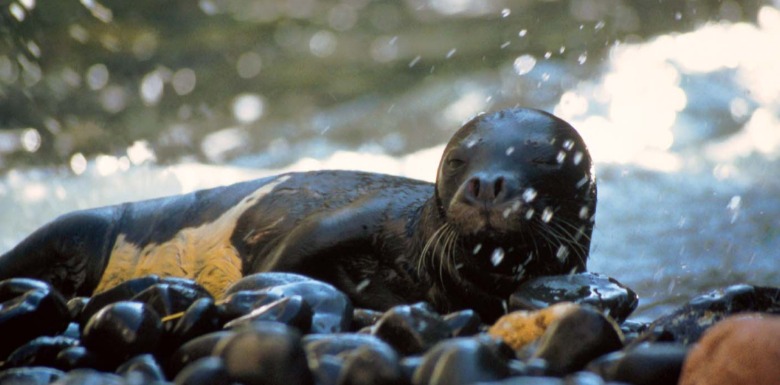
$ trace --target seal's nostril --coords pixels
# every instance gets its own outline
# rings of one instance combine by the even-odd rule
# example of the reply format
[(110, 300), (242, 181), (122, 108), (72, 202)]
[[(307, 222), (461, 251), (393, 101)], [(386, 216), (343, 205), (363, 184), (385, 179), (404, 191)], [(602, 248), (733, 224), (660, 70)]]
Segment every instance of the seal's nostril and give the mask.
[(494, 183), (494, 187), (493, 194), (492, 198), (496, 198), (502, 191), (504, 187), (504, 178), (502, 177), (497, 177)]

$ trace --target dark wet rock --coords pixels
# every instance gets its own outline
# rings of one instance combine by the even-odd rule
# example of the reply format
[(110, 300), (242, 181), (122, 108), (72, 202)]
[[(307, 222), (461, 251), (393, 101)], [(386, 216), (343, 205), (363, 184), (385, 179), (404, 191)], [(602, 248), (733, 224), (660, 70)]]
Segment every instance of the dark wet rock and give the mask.
[(77, 340), (81, 338), (80, 326), (78, 323), (74, 322), (70, 322), (64, 331), (60, 334), (61, 336), (66, 337), (77, 339)]
[(223, 340), (235, 334), (233, 331), (217, 331), (197, 337), (187, 342), (180, 346), (167, 362), (166, 371), (170, 376), (174, 376), (183, 368), (189, 364), (201, 358), (210, 356), (218, 344)]
[[(303, 345), (309, 362), (317, 364), (310, 367), (319, 383), (335, 383), (339, 381), (348, 381), (345, 383), (355, 383), (372, 378), (378, 383), (386, 383), (391, 380), (402, 378), (398, 355), (391, 346), (377, 337), (365, 334), (355, 334), (339, 333), (337, 334), (310, 334), (303, 338)], [(352, 372), (345, 374), (345, 369)]]
[(414, 374), (420, 366), (423, 360), (423, 356), (409, 356), (403, 358), (400, 360), (401, 370), (404, 377), (406, 383), (411, 383), (413, 378)]
[(346, 356), (337, 384), (342, 385), (392, 385), (404, 383), (404, 378), (399, 361), (398, 355), (389, 346), (385, 349), (375, 349), (368, 346), (364, 346), (354, 350)]
[(412, 355), (424, 352), (441, 340), (451, 337), (451, 329), (441, 316), (423, 306), (417, 305), (400, 305), (387, 310), (376, 324), (373, 331), (375, 335), (391, 345), (398, 352), (403, 355)]
[(273, 322), (255, 322), (246, 327), (236, 330), (235, 334), (224, 339), (215, 348), (213, 354), (222, 358), (228, 373), (235, 381), (248, 385), (260, 384), (269, 385), (312, 384), (312, 378), (301, 342), (301, 337), (298, 331), (284, 324)]
[(66, 371), (81, 368), (86, 368), (102, 370), (109, 370), (108, 364), (103, 360), (102, 360), (95, 354), (82, 346), (72, 346), (59, 351), (56, 357), (54, 367)]
[(40, 366), (55, 367), (56, 357), (62, 350), (78, 344), (78, 340), (72, 338), (59, 336), (53, 337), (42, 336), (34, 339), (21, 346), (15, 350), (9, 355), (4, 363), (4, 367)]
[(700, 340), (691, 350), (684, 364), (679, 385), (696, 385), (700, 384), (717, 385), (737, 384), (742, 385), (767, 385), (780, 383), (780, 317), (756, 313), (728, 317), (706, 331)]
[(64, 298), (48, 284), (44, 282), (25, 278), (12, 278), (0, 282), (0, 335), (2, 339), (0, 346), (0, 360), (5, 357), (19, 346), (36, 337), (46, 335), (55, 335), (65, 330), (70, 320), (70, 315)]
[(67, 306), (70, 316), (71, 320), (76, 320), (80, 319), (82, 311), (86, 306), (90, 299), (89, 297), (74, 297), (67, 301)]
[(620, 324), (620, 328), (624, 336), (624, 344), (629, 345), (647, 330), (650, 324), (642, 322), (630, 320), (627, 320)]
[(69, 372), (56, 381), (53, 385), (127, 385), (126, 381), (122, 377), (112, 373), (101, 372), (90, 369), (77, 369)]
[(413, 375), (412, 381), (414, 385), (435, 384), (469, 384), (481, 381), (493, 381), (505, 378), (510, 374), (507, 360), (500, 352), (496, 340), (489, 337), (484, 336), (477, 338), (454, 338), (439, 343), (428, 351), (423, 357), (422, 362)]
[(184, 343), (192, 339), (211, 332), (218, 331), (222, 326), (221, 316), (213, 299), (208, 297), (198, 299), (191, 304), (184, 313), (181, 318), (175, 321), (175, 325), (166, 336), (166, 346), (164, 350), (168, 352), (172, 352)]
[(348, 296), (331, 285), (323, 282), (310, 280), (290, 283), (272, 287), (266, 290), (271, 294), (277, 294), (283, 297), (300, 296), (310, 307), (313, 313), (311, 328), (311, 333), (337, 333), (349, 330), (352, 323), (353, 307)]
[(531, 376), (522, 376), (518, 377), (513, 377), (498, 381), (482, 382), (473, 383), (475, 385), (569, 385), (563, 379), (555, 377)]
[(535, 310), (542, 309), (559, 302), (572, 302), (592, 306), (606, 312), (613, 318), (619, 322), (624, 320), (634, 311), (638, 304), (638, 297), (636, 293), (616, 280), (601, 274), (588, 272), (576, 274), (539, 277), (528, 281), (519, 287), (517, 291), (510, 296), (509, 305), (510, 311), (517, 310)]
[(84, 346), (99, 355), (107, 355), (116, 359), (118, 363), (138, 354), (153, 352), (157, 347), (162, 335), (162, 324), (158, 315), (144, 303), (121, 301), (109, 305), (100, 310), (89, 320), (84, 329), (82, 337), (82, 342)]
[(132, 301), (145, 303), (155, 310), (160, 317), (163, 317), (185, 311), (192, 303), (201, 298), (206, 298), (213, 299), (210, 294), (201, 288), (183, 284), (162, 282), (153, 285), (144, 290), (131, 298)]
[(61, 378), (64, 374), (62, 371), (52, 368), (46, 367), (26, 367), (22, 368), (14, 368), (0, 371), (0, 384), (7, 385), (39, 385), (49, 384)]
[(760, 312), (772, 314), (780, 314), (780, 288), (745, 285), (735, 285), (726, 288), (713, 291), (707, 294), (696, 297), (669, 315), (664, 316), (653, 322), (645, 333), (638, 338), (637, 342), (658, 341), (677, 342), (688, 345), (698, 341), (704, 331), (714, 324), (730, 315), (746, 312)]
[(581, 371), (572, 374), (564, 378), (564, 385), (604, 385), (605, 383), (603, 379), (598, 375), (592, 372), (585, 371)]
[(337, 356), (355, 349), (367, 346), (379, 350), (384, 350), (388, 349), (392, 350), (391, 346), (376, 336), (363, 334), (338, 333), (334, 334), (312, 334), (308, 335), (303, 338), (303, 345), (308, 357), (316, 361), (325, 355)]
[(135, 383), (146, 384), (156, 381), (165, 381), (166, 378), (162, 369), (155, 358), (150, 354), (142, 354), (129, 359), (122, 364), (116, 369), (116, 373)]
[(173, 382), (177, 385), (229, 385), (234, 383), (230, 378), (225, 368), (224, 363), (220, 357), (203, 357), (191, 363), (181, 370), (176, 376)]
[(266, 291), (242, 291), (233, 292), (229, 295), (225, 296), (218, 306), (219, 312), (222, 318), (223, 323), (227, 323), (234, 319), (248, 314), (255, 309), (276, 301), (284, 297), (279, 293), (270, 293)]
[(566, 315), (551, 325), (542, 337), (534, 357), (544, 359), (547, 363), (547, 373), (553, 375), (564, 375), (583, 369), (588, 362), (603, 355), (623, 348), (623, 337), (618, 325), (610, 318), (599, 311), (588, 306), (581, 306), (580, 308)]
[(83, 327), (92, 316), (107, 305), (121, 301), (127, 301), (139, 293), (155, 284), (160, 282), (161, 278), (155, 275), (149, 275), (129, 280), (98, 294), (91, 297), (82, 310), (78, 321)]
[(230, 286), (225, 292), (224, 297), (226, 297), (239, 291), (256, 291), (272, 287), (277, 286), (300, 282), (313, 281), (313, 279), (299, 274), (279, 272), (265, 272), (248, 275), (244, 277)]
[(465, 337), (474, 335), (480, 332), (481, 319), (475, 311), (471, 309), (466, 309), (445, 315), (443, 319), (448, 325), (452, 331), (452, 335), (455, 337)]
[(687, 348), (681, 344), (663, 343), (655, 343), (653, 344), (640, 344), (629, 350), (617, 351), (598, 358), (587, 365), (587, 370), (595, 373), (608, 381), (619, 381), (637, 385), (672, 384), (677, 383), (687, 352)]
[(353, 318), (351, 330), (354, 331), (358, 331), (365, 328), (373, 326), (381, 317), (383, 313), (379, 311), (369, 309), (357, 308), (353, 312)]
[(252, 322), (263, 321), (271, 321), (283, 323), (296, 328), (302, 333), (308, 333), (311, 328), (313, 315), (311, 307), (305, 302), (301, 296), (292, 296), (283, 298), (253, 310), (250, 313), (235, 319), (225, 324), (225, 328), (235, 328)]

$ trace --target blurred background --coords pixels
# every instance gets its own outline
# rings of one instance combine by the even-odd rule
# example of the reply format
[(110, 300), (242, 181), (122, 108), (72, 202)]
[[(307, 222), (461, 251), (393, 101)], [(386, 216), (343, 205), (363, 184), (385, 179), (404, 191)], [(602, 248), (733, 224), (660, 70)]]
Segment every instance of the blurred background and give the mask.
[(600, 198), (589, 269), (608, 274), (636, 289), (642, 299), (638, 317), (653, 318), (697, 294), (738, 282), (780, 286), (780, 166), (780, 3), (776, 0), (671, 0), (652, 2), (637, 0), (417, 0), (395, 1), (343, 0), (57, 1), (16, 0), (0, 4), (0, 254), (36, 228), (67, 211), (184, 192), (285, 171), (330, 168), (362, 169), (433, 180), (443, 145), (462, 122), (477, 113), (521, 105), (551, 111), (573, 124), (584, 137), (596, 162)]

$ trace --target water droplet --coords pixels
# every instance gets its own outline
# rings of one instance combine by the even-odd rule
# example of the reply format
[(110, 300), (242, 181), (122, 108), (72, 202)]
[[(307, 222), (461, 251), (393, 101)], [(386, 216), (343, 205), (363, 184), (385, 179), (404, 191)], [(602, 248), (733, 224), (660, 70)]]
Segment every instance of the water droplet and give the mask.
[(548, 51), (544, 54), (544, 58), (547, 59), (549, 59), (552, 55), (553, 54), (549, 51)]
[(507, 314), (508, 312), (508, 304), (506, 300), (502, 300), (502, 305), (504, 312), (504, 314)]
[(577, 188), (581, 188), (586, 185), (589, 181), (590, 177), (586, 174), (582, 179), (577, 182), (576, 186)]
[(535, 212), (533, 208), (529, 208), (525, 215), (525, 219), (528, 220), (530, 220)]
[(194, 89), (196, 85), (197, 78), (195, 73), (192, 69), (188, 68), (184, 68), (179, 70), (174, 73), (171, 82), (174, 90), (177, 94), (182, 96), (191, 93)]
[(518, 36), (521, 37), (525, 37), (527, 34), (527, 29), (521, 29), (523, 30), (519, 31)]
[(421, 56), (419, 55), (412, 59), (408, 65), (409, 68), (411, 68), (418, 64), (421, 59)]
[(21, 137), (21, 143), (23, 148), (27, 151), (31, 153), (36, 152), (40, 148), (42, 139), (40, 133), (34, 128), (25, 129)]
[(475, 146), (478, 142), (479, 141), (475, 138), (470, 138), (465, 144), (467, 148), (471, 148)]
[(566, 153), (560, 150), (556, 157), (556, 161), (560, 164), (561, 164), (565, 161), (566, 155)]
[(565, 262), (569, 254), (569, 249), (566, 245), (561, 245), (558, 249), (556, 253), (556, 256), (561, 263)]
[(524, 191), (522, 196), (524, 201), (528, 203), (532, 202), (536, 197), (537, 195), (537, 191), (533, 188), (526, 188)]
[(502, 43), (500, 47), (502, 49), (506, 48), (507, 47), (511, 44), (509, 41), (505, 41), (507, 42)]
[(583, 53), (579, 55), (577, 60), (578, 64), (583, 65), (587, 60), (587, 53)]
[(594, 30), (598, 31), (599, 30), (603, 29), (605, 27), (605, 23), (602, 19), (601, 21), (598, 21), (594, 27)]
[(479, 254), (478, 253), (481, 249), (482, 248), (482, 244), (480, 243), (476, 245), (473, 250), (473, 255)]
[(355, 288), (357, 292), (362, 292), (370, 283), (370, 279), (366, 278), (357, 284)]
[(265, 107), (263, 99), (259, 95), (253, 94), (241, 94), (235, 98), (232, 105), (234, 117), (241, 123), (251, 123), (263, 116)]
[(87, 160), (82, 153), (76, 153), (71, 157), (70, 162), (70, 166), (73, 171), (76, 175), (81, 175), (86, 171), (87, 167)]
[(109, 72), (106, 66), (101, 63), (93, 65), (87, 70), (86, 76), (87, 84), (91, 90), (99, 90), (103, 88), (108, 83), (109, 77)]
[(554, 214), (552, 209), (549, 207), (545, 207), (542, 214), (541, 218), (543, 222), (548, 223), (552, 220)]
[(511, 10), (508, 8), (503, 8), (501, 12), (501, 16), (504, 18), (508, 17), (511, 13)]
[(559, 54), (563, 54), (565, 52), (566, 48), (565, 46), (561, 46), (559, 49)]
[(563, 143), (563, 148), (568, 151), (570, 151), (574, 146), (574, 141), (570, 139), (566, 139)]
[(456, 48), (452, 48), (451, 51), (450, 49), (446, 55), (446, 59), (448, 59), (452, 57), (457, 51), (457, 49)]
[(506, 149), (506, 155), (508, 156), (512, 154), (514, 151), (516, 149), (512, 146), (511, 146)]
[(503, 218), (508, 218), (512, 211), (510, 206), (510, 208), (506, 208), (502, 213)]
[(531, 55), (525, 54), (515, 59), (513, 65), (515, 72), (519, 75), (523, 75), (529, 73), (534, 67), (536, 63), (536, 59)]
[(514, 201), (511, 208), (513, 212), (517, 212), (520, 208), (521, 207), (521, 203), (518, 201)]
[(675, 20), (679, 20), (678, 21), (682, 19), (682, 13), (680, 12), (676, 12), (674, 18), (675, 16)]
[(581, 219), (585, 219), (588, 217), (589, 209), (587, 206), (582, 206), (579, 212), (579, 218)]
[(16, 20), (20, 22), (25, 21), (26, 13), (23, 7), (16, 3), (12, 3), (9, 7), (9, 10)]
[(505, 255), (505, 253), (503, 249), (499, 247), (499, 248), (494, 249), (491, 256), (491, 262), (493, 266), (497, 266), (502, 262)]
[(580, 226), (577, 231), (577, 232), (574, 237), (574, 241), (577, 241), (583, 237), (585, 233), (585, 226)]
[(583, 152), (579, 151), (576, 151), (573, 157), (573, 163), (574, 165), (578, 165), (580, 164), (582, 160), (584, 155)]

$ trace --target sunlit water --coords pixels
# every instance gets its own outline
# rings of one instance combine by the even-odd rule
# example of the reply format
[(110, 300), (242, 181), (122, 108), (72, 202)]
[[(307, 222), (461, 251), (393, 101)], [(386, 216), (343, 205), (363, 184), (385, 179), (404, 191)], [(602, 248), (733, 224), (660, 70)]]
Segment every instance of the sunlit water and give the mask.
[[(758, 25), (716, 23), (685, 34), (662, 36), (643, 44), (615, 45), (599, 76), (581, 80), (565, 92), (551, 110), (577, 127), (586, 139), (596, 163), (599, 186), (599, 202), (589, 270), (605, 273), (636, 289), (641, 298), (639, 316), (651, 319), (694, 295), (734, 283), (780, 285), (778, 254), (780, 247), (780, 174), (777, 161), (780, 151), (780, 57), (775, 51), (780, 45), (780, 12), (767, 6), (760, 11)], [(295, 157), (299, 160), (283, 169), (250, 169), (236, 166), (252, 164), (251, 157), (236, 160), (234, 165), (222, 166), (183, 163), (169, 167), (155, 166), (153, 153), (142, 143), (137, 143), (122, 157), (104, 156), (92, 159), (74, 155), (67, 170), (41, 169), (11, 172), (0, 181), (0, 251), (5, 251), (43, 223), (72, 210), (190, 191), (286, 171), (330, 168), (359, 169), (433, 180), (443, 145), (401, 156), (385, 156), (377, 147), (364, 151), (341, 151), (322, 158)], [(490, 109), (492, 78), (469, 83), (470, 91), (439, 112), (441, 121), (453, 125), (479, 111)], [(244, 132), (228, 128), (203, 141), (215, 158), (246, 140)], [(236, 99), (233, 112), (242, 121), (252, 121), (263, 115), (263, 100), (249, 93)], [(542, 69), (541, 59), (523, 55), (513, 62), (513, 76), (529, 76)], [(193, 80), (188, 73), (179, 74), (179, 90), (185, 93)], [(146, 97), (155, 98), (155, 79), (145, 79)], [(24, 145), (36, 146), (35, 133), (29, 134)], [(100, 68), (95, 68), (95, 82), (100, 80)], [(348, 119), (349, 111), (335, 117)], [(319, 148), (315, 141), (305, 148)]]

